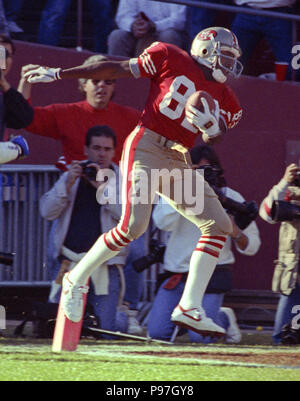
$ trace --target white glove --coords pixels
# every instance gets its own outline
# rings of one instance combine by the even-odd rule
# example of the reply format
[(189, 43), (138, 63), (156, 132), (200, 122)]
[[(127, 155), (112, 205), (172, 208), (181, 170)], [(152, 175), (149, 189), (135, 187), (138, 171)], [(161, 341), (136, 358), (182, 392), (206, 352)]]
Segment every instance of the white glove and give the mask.
[(201, 99), (204, 109), (203, 113), (193, 106), (190, 105), (186, 112), (186, 116), (189, 123), (197, 127), (200, 131), (206, 135), (211, 138), (220, 135), (219, 118), (220, 112), (219, 105), (218, 101), (214, 100), (215, 104), (215, 110), (213, 114), (210, 110), (208, 104), (205, 98), (202, 97)]
[(24, 76), (28, 81), (30, 83), (48, 83), (60, 79), (60, 74), (61, 68), (40, 67), (34, 70), (31, 70), (24, 74)]

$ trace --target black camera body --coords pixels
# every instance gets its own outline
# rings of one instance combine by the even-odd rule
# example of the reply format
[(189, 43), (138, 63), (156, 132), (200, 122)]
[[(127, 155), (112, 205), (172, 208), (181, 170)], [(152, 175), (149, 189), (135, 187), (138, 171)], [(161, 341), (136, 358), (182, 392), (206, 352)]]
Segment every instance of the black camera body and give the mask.
[(94, 163), (92, 162), (88, 160), (89, 161), (84, 161), (80, 163), (80, 164), (82, 168), (82, 174), (87, 178), (92, 181), (96, 181), (97, 174), (97, 170), (95, 167), (91, 166), (88, 167), (89, 164)]
[(220, 174), (223, 172), (219, 169), (215, 168), (210, 165), (205, 165), (198, 168), (204, 170), (204, 178), (209, 184), (213, 189), (217, 195), (224, 209), (226, 209), (228, 213), (232, 215), (237, 226), (243, 231), (258, 215), (258, 207), (257, 203), (253, 200), (249, 202), (239, 202), (225, 196), (219, 188), (221, 187), (220, 182)]
[(291, 221), (298, 219), (300, 219), (300, 206), (287, 201), (280, 201), (278, 200), (273, 202), (271, 210), (271, 216), (272, 220), (277, 221), (275, 222)]
[(139, 273), (145, 270), (155, 263), (161, 263), (163, 262), (164, 254), (166, 249), (166, 245), (154, 238), (153, 237), (150, 241), (149, 246), (149, 254), (133, 261), (133, 267), (135, 271)]
[(297, 176), (296, 179), (289, 185), (293, 186), (300, 187), (300, 171), (297, 172)]
[(11, 266), (13, 264), (15, 253), (12, 253), (0, 252), (0, 264), (5, 264), (3, 265)]

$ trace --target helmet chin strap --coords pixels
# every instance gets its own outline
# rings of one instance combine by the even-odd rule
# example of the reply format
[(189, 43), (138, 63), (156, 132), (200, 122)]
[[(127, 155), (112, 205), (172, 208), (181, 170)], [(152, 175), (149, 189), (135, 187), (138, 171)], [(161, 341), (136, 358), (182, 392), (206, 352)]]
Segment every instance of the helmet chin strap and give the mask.
[[(227, 80), (227, 76), (224, 74), (220, 68), (216, 68), (211, 65), (208, 61), (200, 57), (192, 56), (198, 63), (204, 65), (210, 69), (211, 71), (212, 69), (212, 77), (218, 82), (223, 83)], [(214, 64), (215, 66), (216, 62), (216, 60)]]
[(227, 76), (223, 74), (222, 70), (218, 68), (217, 69), (213, 69), (212, 75), (214, 79), (218, 82), (223, 83), (227, 80)]

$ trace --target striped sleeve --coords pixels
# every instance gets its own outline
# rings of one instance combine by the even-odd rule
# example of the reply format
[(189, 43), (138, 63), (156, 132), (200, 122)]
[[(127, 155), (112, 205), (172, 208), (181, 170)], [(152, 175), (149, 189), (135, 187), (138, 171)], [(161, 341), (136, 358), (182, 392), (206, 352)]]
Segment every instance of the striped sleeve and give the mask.
[(134, 58), (130, 59), (129, 66), (130, 64), (130, 69), (135, 78), (145, 77), (146, 78), (154, 78), (157, 74), (165, 58), (167, 51), (163, 43), (159, 42), (154, 42), (147, 48), (143, 52), (138, 58)]
[(283, 178), (280, 182), (271, 189), (268, 195), (262, 202), (260, 206), (259, 214), (261, 218), (271, 224), (276, 223), (273, 219), (272, 221), (271, 213), (272, 205), (275, 200), (288, 200), (288, 185), (289, 185)]

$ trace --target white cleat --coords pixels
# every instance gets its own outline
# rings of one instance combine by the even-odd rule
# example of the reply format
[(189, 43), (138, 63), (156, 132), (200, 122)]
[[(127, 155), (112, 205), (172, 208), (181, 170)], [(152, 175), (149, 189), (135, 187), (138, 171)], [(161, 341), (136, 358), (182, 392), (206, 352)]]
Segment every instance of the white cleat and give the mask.
[(221, 327), (214, 323), (212, 319), (206, 317), (205, 311), (201, 308), (183, 309), (179, 304), (174, 310), (171, 316), (171, 321), (176, 325), (187, 328), (200, 334), (204, 336), (208, 336), (223, 337), (225, 334), (225, 330)]
[(65, 273), (62, 283), (62, 291), (61, 302), (62, 308), (66, 317), (71, 321), (76, 323), (80, 322), (83, 316), (84, 310), (84, 296), (88, 291), (90, 287), (83, 285), (77, 285), (72, 283), (69, 279), (69, 273)]
[(229, 326), (226, 332), (225, 341), (227, 343), (233, 344), (237, 344), (241, 342), (242, 336), (240, 329), (238, 325), (236, 317), (233, 310), (231, 308), (223, 307), (219, 309), (221, 310), (220, 311), (224, 312), (228, 318), (229, 322)]

